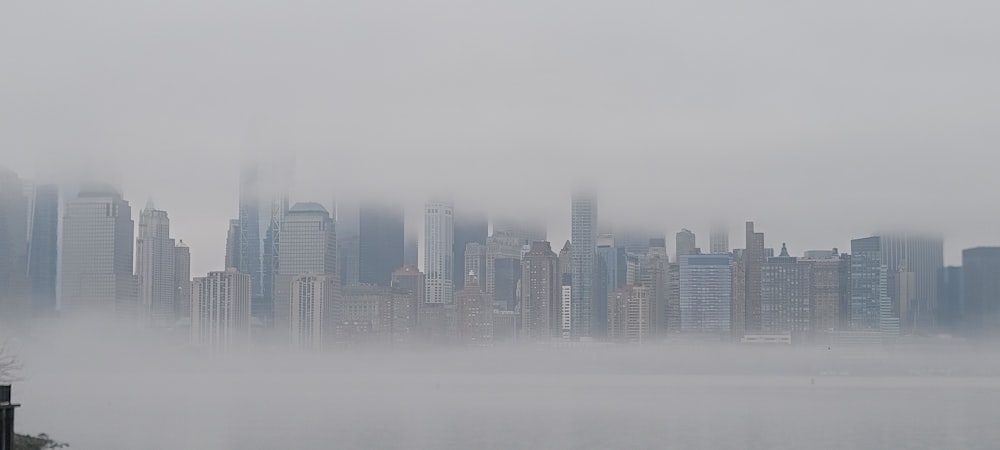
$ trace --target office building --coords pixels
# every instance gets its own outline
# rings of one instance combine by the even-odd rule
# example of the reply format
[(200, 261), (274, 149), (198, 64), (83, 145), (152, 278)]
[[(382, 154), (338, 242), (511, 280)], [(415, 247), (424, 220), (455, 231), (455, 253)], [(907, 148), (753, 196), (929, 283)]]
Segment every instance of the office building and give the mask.
[(726, 224), (722, 223), (716, 223), (712, 225), (710, 232), (710, 253), (715, 254), (726, 254), (730, 252), (729, 245), (728, 228)]
[(134, 223), (131, 217), (131, 208), (117, 190), (108, 186), (94, 185), (85, 187), (73, 198), (67, 202), (63, 218), (63, 228), (61, 244), (61, 310), (64, 316), (117, 314), (135, 318), (137, 299), (137, 282), (133, 273), (134, 237)]
[(731, 257), (727, 255), (683, 255), (680, 260), (679, 276), (680, 284), (681, 332), (688, 333), (718, 335), (729, 337), (731, 330), (732, 277)]
[(695, 234), (687, 229), (683, 229), (675, 235), (676, 243), (676, 256), (675, 260), (679, 261), (682, 256), (695, 254), (697, 247)]
[(561, 307), (560, 302), (560, 278), (558, 256), (552, 251), (550, 242), (545, 241), (536, 241), (531, 244), (530, 250), (524, 257), (521, 264), (522, 273), (521, 278), (521, 304), (520, 311), (523, 334), (527, 339), (540, 340), (552, 338), (559, 328)]
[(762, 330), (761, 313), (761, 271), (768, 255), (764, 240), (764, 234), (755, 231), (753, 222), (746, 222), (746, 247), (742, 256), (742, 260), (745, 271), (744, 278), (745, 297), (744, 301), (745, 311), (745, 328), (747, 332), (756, 333)]
[(474, 273), (470, 273), (466, 278), (465, 288), (455, 293), (455, 304), (457, 316), (457, 327), (459, 343), (466, 345), (487, 345), (492, 341), (493, 331), (493, 299), (480, 288), (478, 278)]
[[(480, 212), (468, 211), (463, 212), (461, 210), (456, 213), (454, 220), (454, 258), (455, 266), (452, 273), (468, 273), (465, 267), (466, 263), (466, 249), (468, 245), (474, 243), (486, 246), (489, 233), (489, 222), (486, 214)], [(454, 289), (459, 290), (464, 288), (464, 277), (457, 277), (454, 281)], [(477, 270), (476, 274), (483, 273)]]
[(28, 274), (30, 279), (32, 302), (35, 315), (42, 316), (50, 316), (56, 313), (57, 305), (56, 293), (58, 260), (59, 193), (58, 186), (49, 184), (36, 186), (34, 190), (34, 205), (32, 209), (32, 217), (28, 257)]
[(172, 326), (176, 320), (175, 300), (177, 295), (176, 268), (175, 264), (176, 248), (174, 240), (170, 238), (170, 223), (167, 212), (156, 209), (150, 202), (140, 213), (138, 236), (136, 243), (136, 274), (138, 286), (138, 302), (141, 322), (159, 328)]
[(360, 208), (359, 257), (359, 282), (389, 287), (392, 273), (404, 265), (404, 209), (401, 205), (373, 203), (363, 203)]
[(424, 215), (425, 222), (424, 231), (424, 267), (426, 278), (426, 287), (425, 302), (436, 304), (451, 304), (453, 300), (454, 236), (453, 205), (451, 201), (441, 200), (433, 200), (425, 204)]
[(937, 278), (939, 270), (944, 267), (943, 250), (943, 239), (940, 235), (889, 232), (879, 234), (882, 254), (881, 259), (887, 271), (888, 294), (892, 302), (893, 314), (899, 318), (901, 329), (907, 332), (932, 329), (934, 314), (938, 305), (937, 292)]
[(980, 338), (988, 337), (993, 338), (1000, 336), (1000, 247), (977, 247), (963, 250), (962, 255), (962, 304), (961, 313), (963, 321), (963, 332), (971, 337)]
[(607, 315), (608, 319), (608, 339), (618, 342), (641, 343), (649, 341), (652, 336), (652, 323), (654, 319), (652, 315), (650, 293), (649, 288), (642, 286), (626, 286), (609, 294)]
[(240, 272), (251, 276), (253, 293), (251, 304), (252, 316), (266, 326), (270, 326), (274, 319), (274, 288), (275, 274), (278, 263), (278, 248), (280, 244), (280, 234), (281, 223), (288, 208), (288, 197), (278, 176), (272, 171), (263, 174), (256, 164), (247, 164), (241, 169), (239, 196), (239, 222), (238, 231), (239, 257), (226, 262), (239, 262), (237, 268)]
[[(288, 336), (289, 327), (294, 325), (290, 320), (293, 278), (304, 275), (324, 276), (340, 286), (336, 280), (337, 246), (335, 226), (332, 217), (321, 204), (305, 202), (296, 204), (289, 209), (282, 222), (280, 234), (282, 239), (275, 285), (274, 327), (279, 339), (284, 340), (284, 336)], [(328, 299), (333, 297), (327, 296), (323, 299)]]
[(229, 227), (227, 233), (226, 250), (224, 268), (238, 268), (243, 267), (241, 262), (242, 248), (241, 240), (242, 236), (242, 232), (240, 229), (240, 219), (232, 219), (229, 223)]
[(949, 333), (956, 333), (960, 331), (962, 323), (963, 279), (962, 267), (948, 266), (939, 270), (938, 285), (938, 306), (936, 324), (940, 330)]
[(578, 192), (573, 194), (572, 201), (571, 233), (572, 245), (572, 301), (571, 332), (574, 337), (591, 337), (593, 293), (594, 287), (594, 276), (596, 272), (596, 248), (598, 217), (598, 208), (596, 195), (588, 192)]
[(770, 258), (762, 267), (761, 292), (761, 305), (762, 333), (767, 334), (777, 334), (790, 333), (794, 341), (812, 338), (812, 330), (813, 307), (812, 286), (813, 282), (811, 266), (806, 263), (800, 263), (797, 258), (789, 255), (786, 247), (784, 243), (779, 256)]
[(338, 271), (340, 283), (344, 286), (360, 283), (360, 207), (358, 203), (343, 199), (339, 199), (336, 203), (336, 210), (335, 225), (337, 238)]
[(221, 272), (210, 272), (204, 277), (195, 278), (192, 283), (191, 338), (194, 345), (203, 347), (213, 352), (222, 353), (249, 347), (250, 335), (252, 280), (249, 275), (237, 272), (233, 267)]
[(516, 239), (520, 245), (530, 245), (533, 241), (547, 241), (547, 227), (544, 221), (527, 218), (520, 218), (502, 217), (494, 219), (493, 224), (493, 234), (510, 236)]
[(340, 297), (341, 291), (334, 273), (326, 275), (305, 274), (292, 277), (290, 285), (289, 316), (288, 320), (289, 342), (292, 348), (304, 350), (317, 350), (324, 347), (328, 339), (332, 339), (336, 323), (339, 316)]
[(31, 288), (28, 277), (28, 240), (29, 204), (21, 179), (13, 172), (0, 167), (0, 321), (12, 323), (17, 323), (31, 314)]
[(176, 244), (174, 258), (175, 294), (174, 304), (175, 308), (175, 317), (179, 319), (189, 318), (191, 309), (190, 307), (191, 299), (191, 268), (190, 264), (191, 258), (190, 249), (188, 245), (182, 240)]
[(840, 257), (839, 252), (835, 249), (824, 253), (816, 252), (806, 252), (807, 257), (800, 259), (800, 263), (809, 265), (812, 278), (811, 291), (813, 310), (813, 330), (818, 333), (828, 333), (843, 329), (841, 321), (842, 314), (841, 309), (847, 287), (843, 282), (849, 275), (846, 260)]
[(878, 331), (888, 335), (899, 335), (898, 317), (893, 316), (892, 302), (888, 295), (887, 269), (882, 260), (880, 237), (875, 236), (851, 240), (851, 275), (850, 330), (855, 331)]

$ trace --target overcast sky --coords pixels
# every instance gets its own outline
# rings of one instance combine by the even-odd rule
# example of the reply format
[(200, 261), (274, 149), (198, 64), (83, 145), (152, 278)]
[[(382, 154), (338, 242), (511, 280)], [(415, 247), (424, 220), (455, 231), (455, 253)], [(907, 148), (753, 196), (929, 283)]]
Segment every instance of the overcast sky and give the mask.
[(293, 199), (329, 202), (335, 192), (397, 192), (415, 209), (428, 193), (455, 188), (458, 203), (547, 216), (557, 249), (569, 233), (569, 195), (575, 182), (600, 185), (602, 221), (642, 221), (671, 235), (682, 227), (692, 228), (707, 249), (708, 224), (717, 217), (730, 220), (732, 247), (743, 247), (742, 221), (755, 220), (773, 248), (786, 241), (794, 254), (810, 248), (849, 247), (849, 240), (888, 226), (937, 229), (946, 234), (946, 263), (958, 263), (961, 247), (1000, 243), (1000, 209), (996, 208), (1000, 102), (1000, 34), (997, 1), (760, 1), (411, 1), (63, 1), (5, 0), (0, 7), (0, 162), (29, 178), (44, 180), (89, 174), (121, 184), (136, 213), (150, 196), (171, 215), (173, 234), (192, 245), (194, 275), (222, 268), (227, 220), (236, 214), (239, 163), (247, 153), (285, 154), (296, 165)]

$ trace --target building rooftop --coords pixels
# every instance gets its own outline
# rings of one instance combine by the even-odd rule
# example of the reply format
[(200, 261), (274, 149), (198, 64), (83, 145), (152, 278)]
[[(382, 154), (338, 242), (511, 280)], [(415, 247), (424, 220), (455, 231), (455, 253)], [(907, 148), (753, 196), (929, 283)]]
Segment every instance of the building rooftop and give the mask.
[(300, 202), (295, 204), (289, 209), (288, 213), (322, 213), (329, 214), (328, 212), (321, 204), (313, 202)]

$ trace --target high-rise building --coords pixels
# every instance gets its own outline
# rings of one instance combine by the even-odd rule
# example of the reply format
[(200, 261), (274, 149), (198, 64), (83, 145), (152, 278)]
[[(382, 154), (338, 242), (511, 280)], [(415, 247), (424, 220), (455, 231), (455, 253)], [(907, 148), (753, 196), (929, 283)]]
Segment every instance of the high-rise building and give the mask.
[(746, 286), (745, 288), (746, 279), (745, 275), (746, 271), (744, 257), (744, 252), (741, 250), (737, 250), (732, 253), (732, 261), (731, 265), (732, 271), (732, 291), (731, 322), (730, 327), (731, 333), (731, 337), (734, 342), (741, 342), (742, 338), (746, 335)]
[(483, 260), (485, 267), (481, 267), (481, 271), (476, 272), (481, 288), (490, 296), (500, 309), (507, 310), (514, 310), (518, 297), (517, 292), (521, 274), (520, 260), (522, 248), (520, 240), (510, 235), (495, 234), (487, 239), (486, 251)]
[(641, 257), (639, 276), (639, 285), (648, 289), (649, 319), (648, 328), (653, 336), (661, 336), (666, 334), (668, 329), (668, 318), (669, 280), (669, 260), (664, 238), (655, 238), (650, 240), (649, 248), (646, 254)]
[(754, 232), (754, 222), (746, 222), (746, 248), (743, 253), (742, 259), (745, 270), (744, 278), (745, 298), (743, 303), (745, 307), (745, 331), (750, 332), (758, 332), (762, 330), (761, 313), (761, 270), (768, 256), (764, 240), (764, 233)]
[(900, 325), (903, 330), (910, 331), (918, 329), (928, 330), (932, 328), (934, 315), (938, 305), (937, 292), (937, 276), (940, 269), (944, 267), (943, 248), (943, 238), (938, 235), (906, 233), (879, 233), (882, 250), (881, 259), (887, 270), (888, 294), (892, 302), (893, 314), (900, 318)]
[(813, 330), (818, 333), (827, 333), (840, 330), (844, 327), (841, 321), (842, 314), (841, 309), (847, 287), (842, 281), (848, 277), (847, 273), (849, 269), (845, 259), (841, 258), (835, 249), (826, 253), (806, 252), (806, 255), (816, 256), (812, 258), (808, 257), (799, 260), (800, 263), (808, 264), (812, 273), (811, 291), (813, 311)]
[(30, 278), (33, 309), (36, 315), (48, 316), (54, 314), (57, 307), (56, 294), (58, 259), (59, 190), (58, 186), (49, 184), (36, 186), (34, 193), (33, 217), (29, 245), (29, 254), (28, 273)]
[(626, 265), (625, 261), (626, 255), (624, 249), (616, 247), (614, 237), (610, 235), (600, 235), (598, 239), (598, 244), (596, 252), (597, 260), (597, 272), (595, 279), (593, 318), (594, 327), (593, 332), (594, 337), (606, 337), (608, 332), (608, 304), (610, 293), (625, 286)]
[[(467, 212), (459, 211), (455, 217), (454, 222), (454, 259), (455, 266), (452, 273), (469, 273), (465, 270), (466, 258), (466, 249), (468, 245), (474, 243), (486, 246), (489, 232), (489, 222), (486, 214), (478, 212)], [(454, 281), (454, 289), (457, 290), (464, 288), (464, 277), (456, 277)], [(482, 272), (477, 271), (476, 274), (482, 274)]]
[(761, 294), (761, 304), (762, 332), (771, 334), (791, 333), (794, 340), (812, 338), (813, 299), (812, 294), (812, 267), (806, 263), (800, 263), (797, 258), (789, 255), (786, 247), (784, 243), (779, 256), (770, 258), (762, 267)]
[(959, 331), (962, 323), (963, 280), (962, 267), (948, 266), (943, 268), (939, 271), (938, 284), (938, 308), (936, 318), (936, 324), (940, 330), (950, 333), (955, 333)]
[(479, 287), (478, 277), (470, 273), (466, 278), (465, 288), (455, 293), (455, 302), (457, 317), (457, 327), (459, 343), (469, 345), (486, 345), (492, 341), (493, 309), (493, 299)]
[(14, 172), (0, 168), (0, 320), (15, 323), (31, 314), (31, 291), (28, 278), (28, 200), (21, 180)]
[(560, 272), (561, 275), (566, 276), (572, 276), (572, 245), (568, 239), (558, 253)]
[(962, 250), (962, 293), (963, 297), (961, 312), (963, 320), (963, 331), (973, 337), (989, 337), (994, 338), (1000, 335), (1000, 247), (979, 247)]
[(425, 302), (436, 304), (449, 304), (453, 303), (454, 233), (453, 202), (444, 200), (435, 200), (425, 203), (424, 250), (424, 268), (426, 276), (426, 289)]
[(191, 338), (193, 344), (204, 347), (213, 352), (222, 353), (249, 347), (250, 333), (252, 281), (250, 276), (237, 272), (233, 267), (221, 272), (210, 272), (204, 277), (195, 278), (192, 283)]
[(254, 317), (266, 326), (270, 326), (274, 318), (274, 284), (278, 261), (281, 223), (288, 208), (288, 200), (287, 191), (281, 186), (282, 182), (273, 171), (263, 175), (256, 164), (248, 164), (241, 169), (239, 200), (239, 240), (240, 249), (238, 270), (242, 273), (249, 274), (252, 280), (253, 293), (251, 310)]
[(697, 245), (696, 244), (696, 237), (694, 233), (687, 229), (683, 229), (676, 234), (676, 260), (679, 261), (681, 256), (696, 254)]
[(229, 226), (227, 234), (225, 261), (225, 268), (238, 268), (243, 267), (241, 260), (243, 248), (241, 243), (242, 233), (239, 219), (234, 219), (229, 221)]
[(680, 260), (680, 293), (681, 331), (686, 333), (709, 334), (729, 337), (731, 330), (732, 276), (731, 257), (727, 255), (683, 255)]
[(418, 266), (419, 241), (418, 236), (407, 231), (404, 243), (404, 265), (409, 266)]
[(403, 290), (414, 293), (416, 296), (418, 306), (425, 303), (424, 297), (426, 293), (426, 289), (425, 285), (426, 281), (425, 275), (414, 265), (408, 265), (399, 269), (393, 273), (392, 286), (395, 289)]
[(571, 332), (574, 337), (591, 337), (594, 276), (596, 272), (596, 248), (598, 217), (598, 208), (596, 195), (588, 192), (578, 192), (573, 194), (572, 201), (571, 233), (572, 245), (572, 326)]
[[(275, 298), (274, 325), (279, 337), (286, 336), (290, 326), (295, 326), (289, 321), (295, 317), (290, 317), (293, 281), (295, 277), (305, 275), (324, 276), (336, 282), (337, 245), (334, 221), (324, 207), (319, 203), (297, 203), (289, 209), (281, 224), (281, 250), (279, 254), (278, 269), (275, 284)], [(335, 297), (326, 294), (322, 300), (328, 300)]]
[(340, 304), (340, 287), (333, 272), (326, 275), (307, 274), (292, 277), (290, 282), (289, 319), (289, 342), (293, 348), (305, 350), (320, 350), (331, 335), (338, 316), (337, 309)]
[(360, 283), (360, 204), (344, 200), (338, 200), (336, 206), (336, 215), (335, 222), (336, 226), (339, 282), (344, 286)]
[(130, 316), (136, 313), (137, 282), (133, 272), (134, 236), (134, 226), (129, 205), (113, 187), (98, 185), (85, 187), (72, 199), (67, 202), (63, 219), (61, 282), (61, 295), (60, 308), (64, 315), (107, 314), (115, 313)]
[(550, 243), (546, 241), (536, 241), (531, 244), (531, 249), (524, 257), (521, 264), (522, 273), (521, 280), (521, 306), (520, 310), (523, 335), (530, 339), (547, 339), (553, 337), (559, 328), (560, 318), (560, 282), (559, 263), (557, 255), (552, 251)]
[(156, 209), (150, 202), (140, 213), (138, 236), (136, 242), (136, 273), (138, 288), (138, 303), (141, 321), (155, 327), (168, 327), (173, 325), (176, 320), (175, 313), (175, 300), (177, 288), (175, 273), (175, 258), (176, 252), (174, 240), (170, 238), (170, 223), (167, 212)]
[(724, 254), (729, 253), (729, 243), (728, 228), (726, 224), (722, 223), (716, 223), (712, 225), (710, 232), (710, 253), (715, 254)]
[(882, 260), (880, 237), (875, 236), (866, 238), (851, 240), (851, 279), (850, 328), (855, 331), (879, 331), (886, 334), (898, 334), (899, 330), (898, 317), (894, 317), (892, 313), (892, 303), (888, 293), (887, 269)]
[(608, 338), (613, 341), (623, 342), (642, 343), (648, 341), (652, 336), (652, 318), (650, 294), (649, 289), (643, 286), (632, 286), (628, 285), (614, 291), (609, 296), (607, 310), (608, 324)]
[(189, 246), (182, 240), (175, 245), (174, 265), (175, 285), (175, 296), (174, 300), (175, 312), (175, 317), (179, 318), (189, 318), (191, 309), (190, 305), (191, 301), (191, 273), (190, 264), (191, 258)]
[(559, 336), (563, 338), (572, 338), (572, 275), (566, 273), (563, 277), (561, 285), (561, 297), (560, 295), (561, 304), (559, 316), (561, 321), (559, 331)]
[(360, 207), (359, 272), (359, 279), (361, 283), (389, 286), (393, 272), (403, 266), (404, 260), (404, 208), (400, 205), (365, 203)]

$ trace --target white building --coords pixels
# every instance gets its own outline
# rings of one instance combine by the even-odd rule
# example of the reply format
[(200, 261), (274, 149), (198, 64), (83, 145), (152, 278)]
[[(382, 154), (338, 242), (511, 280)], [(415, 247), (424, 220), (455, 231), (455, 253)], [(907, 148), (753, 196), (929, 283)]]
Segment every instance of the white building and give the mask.
[(140, 213), (139, 228), (136, 246), (136, 271), (138, 290), (138, 303), (141, 322), (156, 327), (167, 327), (175, 323), (175, 300), (177, 293), (175, 257), (176, 251), (174, 240), (169, 237), (169, 221), (168, 214), (148, 204)]
[(333, 274), (329, 275), (316, 275), (310, 274), (294, 277), (291, 282), (291, 298), (289, 304), (289, 318), (290, 342), (292, 347), (302, 349), (319, 349), (323, 347), (324, 341), (331, 329), (332, 319), (335, 309), (340, 302), (340, 289)]
[(691, 333), (727, 335), (731, 332), (732, 281), (731, 257), (727, 255), (682, 255), (680, 259), (680, 296), (681, 332)]
[(129, 205), (114, 188), (107, 186), (92, 186), (82, 189), (76, 197), (67, 202), (63, 218), (62, 249), (61, 259), (60, 308), (64, 315), (103, 314), (115, 313), (127, 315), (135, 314), (137, 285), (133, 270), (134, 226)]
[(195, 278), (192, 283), (191, 320), (191, 338), (193, 344), (205, 347), (214, 352), (225, 352), (250, 346), (250, 328), (252, 285), (250, 276), (230, 268), (222, 272), (209, 272), (206, 277)]
[(449, 201), (431, 201), (425, 204), (424, 249), (424, 270), (426, 277), (426, 288), (425, 302), (435, 304), (450, 304), (453, 300), (453, 280), (454, 236), (453, 203)]

